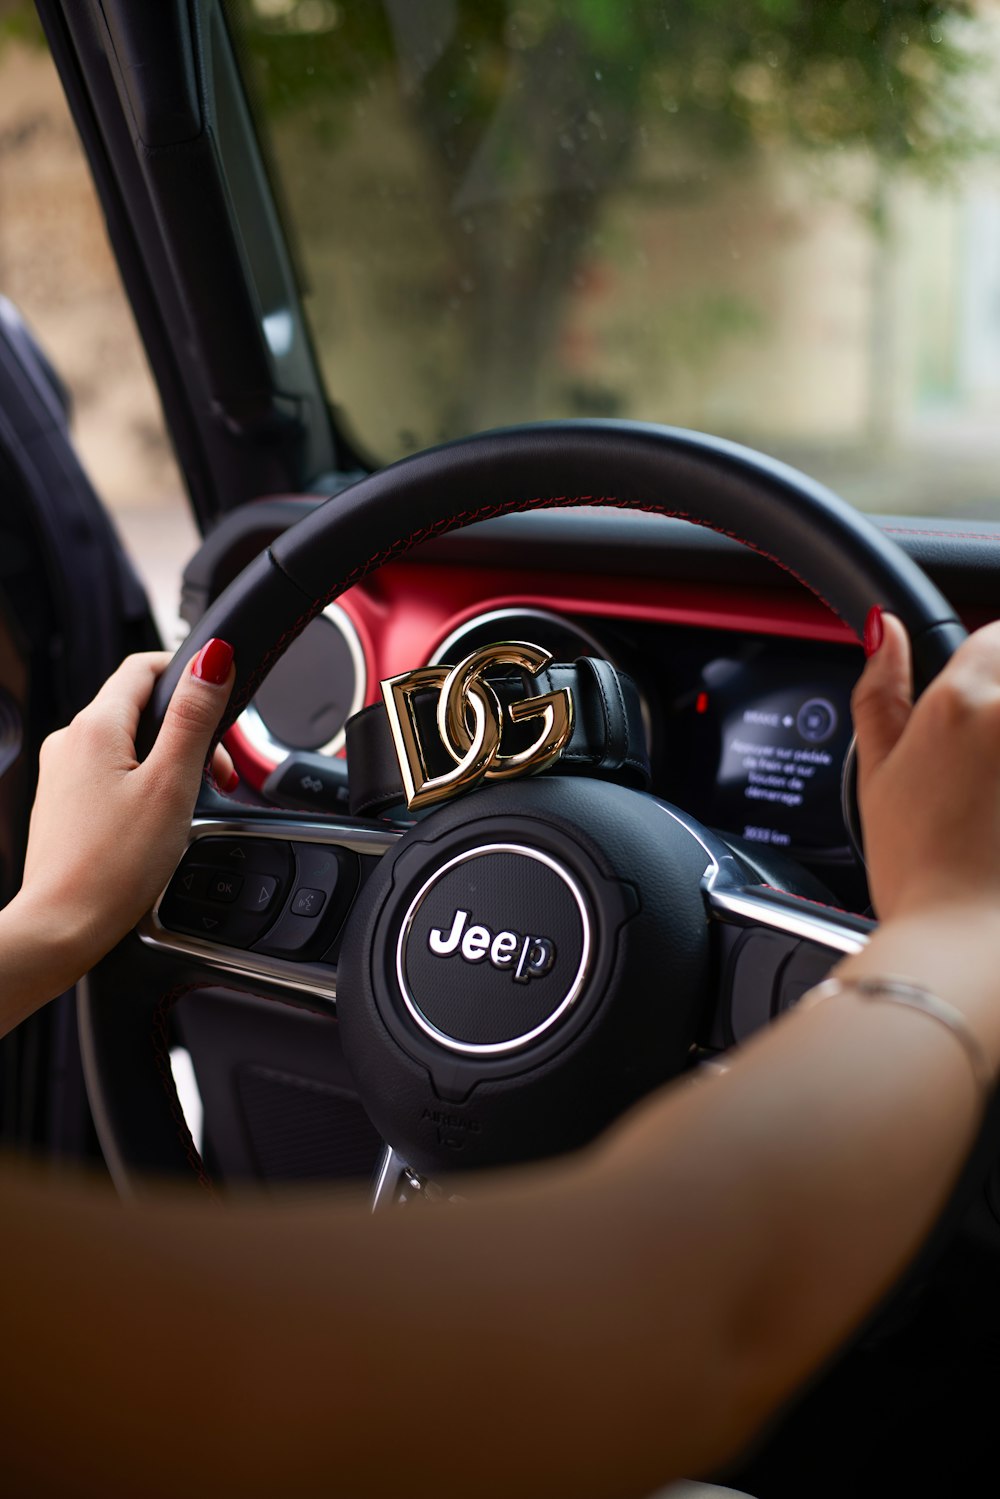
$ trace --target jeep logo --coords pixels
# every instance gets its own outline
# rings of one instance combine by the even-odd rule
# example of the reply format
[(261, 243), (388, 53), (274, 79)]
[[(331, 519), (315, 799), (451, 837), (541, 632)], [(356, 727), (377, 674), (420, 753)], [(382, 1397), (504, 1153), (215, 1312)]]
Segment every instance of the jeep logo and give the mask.
[(548, 973), (555, 960), (555, 945), (550, 939), (528, 934), (522, 935), (506, 930), (493, 934), (483, 925), (468, 925), (470, 912), (457, 909), (450, 929), (446, 934), (443, 928), (431, 928), (428, 938), (428, 947), (436, 956), (447, 957), (457, 952), (468, 963), (477, 963), (487, 959), (497, 969), (511, 969), (514, 981), (524, 983)]

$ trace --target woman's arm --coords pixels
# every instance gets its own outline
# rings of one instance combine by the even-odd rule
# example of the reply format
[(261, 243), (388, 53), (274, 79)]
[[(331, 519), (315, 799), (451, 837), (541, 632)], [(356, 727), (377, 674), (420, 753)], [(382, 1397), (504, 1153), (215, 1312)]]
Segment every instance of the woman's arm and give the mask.
[[(0, 913), (0, 1036), (72, 984), (132, 928), (162, 890), (182, 853), (209, 746), (233, 685), (232, 649), (222, 641), (211, 641), (194, 659), (175, 692), (158, 739), (144, 763), (136, 760), (134, 738), (139, 719), (157, 678), (171, 658), (166, 652), (129, 656), (70, 725), (46, 738), (40, 751), (38, 792), (32, 813), (23, 884), (18, 894)], [(227, 752), (219, 746), (213, 756), (213, 773), (226, 790), (237, 779)]]
[(359, 1201), (320, 1197), (231, 1204), (224, 1212), (186, 1197), (124, 1210), (83, 1191), (4, 1182), (5, 1348), (19, 1370), (4, 1396), (4, 1463), (13, 1492), (173, 1494), (186, 1485), (206, 1494), (438, 1495), (443, 1486), (505, 1499), (513, 1492), (599, 1499), (644, 1495), (673, 1477), (707, 1471), (731, 1456), (844, 1338), (898, 1275), (934, 1221), (973, 1137), (980, 1107), (961, 1047), (924, 1016), (844, 998), (789, 1017), (737, 1059), (729, 1073), (673, 1088), (633, 1113), (604, 1144), (577, 1160), (469, 1186), (466, 1204), (369, 1216)]
[[(642, 1495), (676, 1475), (707, 1469), (729, 1457), (860, 1322), (912, 1257), (940, 1211), (975, 1135), (984, 1103), (962, 1044), (931, 1017), (847, 992), (787, 1016), (743, 1050), (725, 1075), (694, 1077), (640, 1106), (597, 1146), (570, 1161), (470, 1183), (465, 1205), (368, 1217), (356, 1200), (300, 1197), (215, 1211), (185, 1197), (123, 1210), (89, 1192), (8, 1181), (3, 1242), (7, 1356), (17, 1364), (4, 1401), (4, 1461), (14, 1489), (77, 1493), (174, 1492), (182, 1485), (210, 1493), (438, 1494), (443, 1484), (490, 1494)], [(1000, 1061), (1000, 874), (968, 849), (999, 846), (1000, 766), (985, 720), (1000, 716), (1000, 629), (981, 633), (911, 712), (907, 699), (908, 654), (901, 630), (888, 620), (886, 641), (857, 694), (863, 797), (877, 897), (890, 918), (844, 973), (904, 973), (938, 990), (974, 1027), (995, 1071)], [(945, 771), (978, 793), (953, 806), (930, 785)], [(895, 814), (871, 814), (873, 796), (888, 796)]]

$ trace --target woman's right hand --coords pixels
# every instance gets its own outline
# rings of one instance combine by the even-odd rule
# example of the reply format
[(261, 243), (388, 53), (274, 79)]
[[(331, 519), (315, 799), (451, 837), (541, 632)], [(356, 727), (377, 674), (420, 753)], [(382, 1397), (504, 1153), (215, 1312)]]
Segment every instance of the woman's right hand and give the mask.
[(873, 905), (880, 919), (954, 915), (966, 926), (980, 915), (988, 915), (990, 931), (1000, 916), (1000, 622), (973, 633), (914, 705), (910, 643), (901, 621), (889, 614), (878, 617), (874, 611), (865, 634), (870, 647), (878, 642), (855, 689), (852, 705), (858, 741), (859, 799)]

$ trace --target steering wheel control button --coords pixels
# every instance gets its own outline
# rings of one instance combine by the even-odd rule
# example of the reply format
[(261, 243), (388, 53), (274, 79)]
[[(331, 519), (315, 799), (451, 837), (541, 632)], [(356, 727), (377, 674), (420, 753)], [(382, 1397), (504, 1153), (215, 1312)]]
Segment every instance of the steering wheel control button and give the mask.
[(265, 838), (230, 839), (209, 837), (195, 840), (188, 849), (161, 902), (157, 913), (161, 925), (171, 930), (185, 932), (229, 947), (248, 948), (263, 935), (278, 909), (277, 892), (292, 888), (293, 860), (291, 846), (282, 840)]
[(346, 760), (316, 753), (293, 752), (269, 775), (262, 789), (265, 796), (277, 806), (323, 812), (347, 813), (348, 808), (348, 777)]
[(324, 891), (305, 887), (296, 891), (291, 908), (292, 914), (312, 918), (318, 917), (326, 901), (326, 895)]
[(196, 868), (189, 868), (179, 872), (175, 877), (172, 887), (177, 897), (193, 900), (200, 900), (205, 896), (209, 874), (207, 870)]
[(357, 856), (347, 850), (322, 844), (294, 843), (293, 848), (296, 867), (295, 878), (291, 885), (291, 895), (273, 927), (256, 945), (256, 950), (275, 956), (304, 960), (319, 958), (332, 959), (337, 938), (357, 888), (359, 875)]
[(470, 1056), (495, 1056), (527, 1047), (553, 1030), (573, 1010), (591, 966), (593, 942), (592, 919), (582, 887), (562, 863), (540, 850), (512, 843), (496, 843), (469, 850), (447, 861), (424, 882), (413, 897), (400, 927), (396, 948), (396, 975), (401, 997), (415, 1025), (441, 1047)]
[(258, 913), (266, 912), (270, 907), (277, 889), (277, 879), (268, 875), (251, 875), (247, 880), (240, 902), (241, 909)]
[(211, 900), (221, 902), (228, 903), (236, 900), (243, 886), (243, 877), (226, 871), (211, 874), (208, 884), (208, 895)]

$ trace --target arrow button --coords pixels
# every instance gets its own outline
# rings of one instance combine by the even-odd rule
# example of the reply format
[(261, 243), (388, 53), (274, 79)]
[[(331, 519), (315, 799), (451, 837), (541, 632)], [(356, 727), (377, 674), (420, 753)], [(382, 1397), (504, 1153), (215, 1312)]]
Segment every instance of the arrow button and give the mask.
[(201, 900), (206, 893), (207, 875), (206, 870), (199, 868), (182, 868), (175, 876), (171, 886), (171, 894), (185, 901), (194, 901)]
[(272, 903), (277, 889), (277, 879), (268, 875), (247, 876), (240, 904), (240, 909), (260, 914), (268, 910)]

